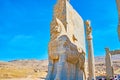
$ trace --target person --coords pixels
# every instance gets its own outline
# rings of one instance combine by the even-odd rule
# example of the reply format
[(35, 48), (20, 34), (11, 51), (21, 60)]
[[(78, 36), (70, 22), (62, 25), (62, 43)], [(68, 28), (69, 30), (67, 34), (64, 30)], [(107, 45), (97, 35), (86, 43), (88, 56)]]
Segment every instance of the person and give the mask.
[(114, 80), (114, 77), (110, 77), (110, 80)]
[(120, 74), (118, 74), (118, 80), (120, 80)]
[(115, 74), (114, 79), (115, 80), (117, 80), (117, 76)]

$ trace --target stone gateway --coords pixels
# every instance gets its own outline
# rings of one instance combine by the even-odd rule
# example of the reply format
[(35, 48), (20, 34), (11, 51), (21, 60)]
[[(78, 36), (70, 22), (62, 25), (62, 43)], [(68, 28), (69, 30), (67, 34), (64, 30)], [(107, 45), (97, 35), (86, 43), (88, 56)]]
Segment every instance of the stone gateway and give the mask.
[(53, 18), (51, 23), (50, 38), (51, 38), (49, 44), (49, 58), (48, 73), (46, 77), (46, 80), (86, 80), (85, 63), (85, 37), (84, 26), (84, 22), (77, 12), (75, 11), (71, 5), (70, 6), (69, 0), (58, 0), (57, 3), (54, 8), (54, 13)]

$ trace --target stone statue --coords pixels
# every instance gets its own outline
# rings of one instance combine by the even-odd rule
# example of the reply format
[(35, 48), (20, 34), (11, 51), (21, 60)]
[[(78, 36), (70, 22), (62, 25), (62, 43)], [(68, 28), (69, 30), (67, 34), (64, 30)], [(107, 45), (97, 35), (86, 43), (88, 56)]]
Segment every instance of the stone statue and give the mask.
[[(46, 77), (46, 80), (86, 80), (85, 65), (85, 47), (84, 30), (84, 25), (83, 21), (76, 11), (75, 11), (69, 3), (68, 0), (58, 0), (56, 6), (55, 4), (53, 19), (51, 23), (51, 28), (50, 33), (51, 33), (49, 45), (49, 58), (48, 73)], [(69, 13), (66, 13), (67, 12)]]

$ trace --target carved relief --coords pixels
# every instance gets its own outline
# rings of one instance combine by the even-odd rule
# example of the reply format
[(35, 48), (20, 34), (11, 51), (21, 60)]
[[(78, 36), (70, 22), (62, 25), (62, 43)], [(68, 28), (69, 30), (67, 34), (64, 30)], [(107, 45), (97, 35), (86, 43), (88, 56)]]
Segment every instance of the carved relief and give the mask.
[(72, 40), (73, 38), (73, 42), (78, 41), (76, 37), (73, 35)]
[(91, 29), (90, 25), (91, 27), (90, 22), (88, 19), (86, 22), (86, 29), (87, 35), (90, 35), (92, 31), (92, 27)]
[[(70, 30), (72, 26), (73, 27), (74, 26), (69, 23), (71, 22), (67, 22), (67, 15), (66, 10), (69, 10), (65, 8), (70, 8), (70, 11), (75, 11), (72, 8), (67, 6), (67, 5), (71, 6), (70, 5), (67, 1), (69, 0), (58, 0), (57, 3), (54, 8), (54, 12), (53, 19), (51, 23), (51, 33), (50, 31), (51, 37), (48, 48), (49, 50), (49, 58), (48, 73), (46, 79), (47, 80), (84, 80), (86, 79), (85, 66), (85, 52), (82, 48), (78, 47), (75, 43), (81, 40), (77, 39), (80, 35), (76, 34), (76, 35), (74, 33), (68, 34), (71, 32), (67, 31), (68, 27)], [(84, 26), (80, 26), (76, 25), (79, 27), (83, 27)], [(73, 32), (76, 32), (74, 29)], [(83, 34), (82, 30), (80, 33), (82, 33)], [(80, 21), (80, 20), (81, 19), (77, 20)], [(70, 24), (69, 25), (69, 26), (66, 25)], [(72, 16), (74, 16), (73, 14)], [(75, 36), (77, 35), (77, 37)]]

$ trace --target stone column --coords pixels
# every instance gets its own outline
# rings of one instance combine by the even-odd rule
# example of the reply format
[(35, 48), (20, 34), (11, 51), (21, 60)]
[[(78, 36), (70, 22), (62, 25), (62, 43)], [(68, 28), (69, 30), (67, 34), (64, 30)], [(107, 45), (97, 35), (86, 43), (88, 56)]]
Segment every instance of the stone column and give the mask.
[(95, 71), (94, 58), (94, 53), (93, 46), (92, 37), (92, 33), (91, 24), (89, 20), (87, 20), (86, 23), (86, 34), (87, 38), (88, 50), (88, 64), (89, 76), (89, 80), (95, 80)]
[(106, 52), (105, 62), (106, 66), (106, 72), (107, 80), (110, 80), (111, 76), (112, 78), (114, 74), (112, 65), (111, 58), (111, 54), (109, 50), (109, 48), (105, 48)]
[(120, 40), (120, 0), (115, 0), (117, 1), (118, 13), (119, 20), (118, 27), (118, 32), (119, 42)]

